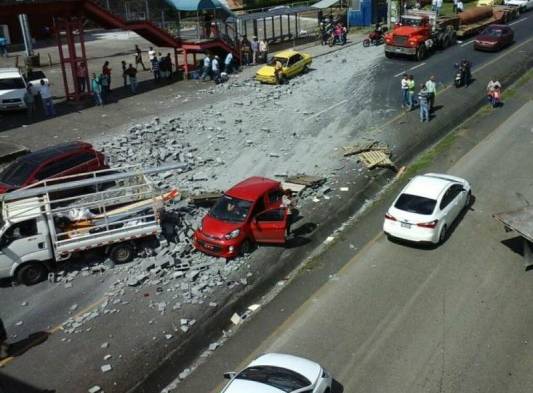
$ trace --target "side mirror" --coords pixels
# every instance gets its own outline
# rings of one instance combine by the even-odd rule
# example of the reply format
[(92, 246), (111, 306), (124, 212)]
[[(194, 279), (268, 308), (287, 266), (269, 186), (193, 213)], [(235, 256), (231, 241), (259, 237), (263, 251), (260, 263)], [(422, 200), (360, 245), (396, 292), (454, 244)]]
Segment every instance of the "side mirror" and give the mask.
[(227, 372), (225, 373), (224, 374), (224, 378), (227, 379), (232, 379), (238, 374), (235, 372)]

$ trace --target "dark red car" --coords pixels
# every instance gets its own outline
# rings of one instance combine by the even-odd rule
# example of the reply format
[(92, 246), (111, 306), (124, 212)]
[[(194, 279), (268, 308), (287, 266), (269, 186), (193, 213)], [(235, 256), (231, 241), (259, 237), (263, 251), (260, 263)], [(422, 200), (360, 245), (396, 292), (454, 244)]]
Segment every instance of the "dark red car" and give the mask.
[(42, 149), (23, 156), (4, 169), (0, 174), (0, 193), (4, 193), (24, 187), (39, 181), (56, 177), (76, 174), (108, 168), (107, 161), (105, 157), (102, 153), (95, 150), (91, 144), (82, 142), (70, 142)]
[(490, 25), (485, 29), (475, 38), (474, 43), (474, 49), (478, 50), (487, 51), (496, 51), (501, 49), (507, 46), (512, 44), (514, 40), (514, 32), (509, 26), (505, 25)]
[(201, 226), (195, 232), (193, 242), (195, 248), (207, 254), (220, 257), (231, 258), (250, 251), (255, 243), (262, 243), (283, 244), (286, 240), (287, 218), (287, 209), (281, 206), (283, 192), (280, 182), (262, 177), (250, 177), (227, 191), (216, 203), (207, 215), (203, 218)]

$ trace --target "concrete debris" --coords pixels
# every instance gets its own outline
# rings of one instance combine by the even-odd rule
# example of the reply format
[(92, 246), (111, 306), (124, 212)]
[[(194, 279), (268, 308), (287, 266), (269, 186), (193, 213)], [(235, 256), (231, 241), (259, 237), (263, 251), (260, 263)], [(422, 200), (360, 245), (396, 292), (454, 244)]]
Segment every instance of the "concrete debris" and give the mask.
[(314, 188), (319, 186), (323, 184), (326, 180), (326, 178), (313, 176), (303, 175), (298, 175), (296, 176), (288, 177), (285, 181), (288, 183), (292, 183), (300, 185), (305, 185), (303, 186)]
[(109, 347), (109, 343), (107, 342), (103, 342), (105, 343), (101, 344), (100, 348), (105, 349), (107, 349)]
[(258, 304), (253, 304), (248, 307), (248, 311), (249, 310), (253, 312), (257, 311), (261, 306)]
[(88, 393), (98, 393), (103, 392), (100, 386), (96, 385), (92, 386), (92, 387), (88, 389)]
[(180, 380), (182, 380), (186, 379), (191, 373), (191, 369), (187, 368), (186, 367), (178, 376)]
[(110, 354), (108, 354), (104, 356), (103, 360), (107, 361), (108, 360), (112, 358), (112, 355)]
[(102, 365), (100, 368), (103, 373), (106, 373), (112, 370), (112, 366), (109, 364), (104, 364), (106, 365)]
[(242, 320), (240, 316), (236, 313), (234, 313), (230, 320), (234, 325), (236, 325), (240, 324)]

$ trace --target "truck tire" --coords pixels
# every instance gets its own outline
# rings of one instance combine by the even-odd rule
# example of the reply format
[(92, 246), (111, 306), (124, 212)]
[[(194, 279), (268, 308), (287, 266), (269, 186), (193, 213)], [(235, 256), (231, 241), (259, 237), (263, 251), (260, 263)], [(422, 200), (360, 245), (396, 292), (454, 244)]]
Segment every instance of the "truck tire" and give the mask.
[(385, 52), (385, 56), (390, 59), (394, 57), (394, 56), (393, 54), (389, 52)]
[(425, 44), (421, 44), (418, 48), (416, 52), (416, 58), (419, 62), (420, 61), (426, 58), (427, 52), (427, 50)]
[(130, 242), (120, 243), (112, 246), (109, 252), (109, 256), (113, 262), (117, 264), (121, 264), (129, 262), (134, 258), (135, 251), (133, 246)]
[(48, 272), (48, 269), (42, 263), (38, 262), (30, 262), (21, 266), (16, 272), (15, 277), (17, 282), (24, 285), (29, 286), (34, 285), (44, 280)]

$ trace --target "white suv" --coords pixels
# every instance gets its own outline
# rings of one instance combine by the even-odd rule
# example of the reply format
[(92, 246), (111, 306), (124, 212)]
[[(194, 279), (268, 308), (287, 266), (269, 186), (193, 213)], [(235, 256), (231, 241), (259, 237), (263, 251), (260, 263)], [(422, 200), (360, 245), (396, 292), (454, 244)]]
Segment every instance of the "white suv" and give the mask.
[(32, 83), (32, 93), (35, 95), (39, 93), (40, 87), (40, 80), (43, 80), (48, 83), (48, 80), (42, 71), (35, 71), (31, 72), (30, 81), (27, 81), (17, 68), (0, 68), (0, 111), (18, 110), (22, 110), (26, 108), (23, 97), (28, 83)]

